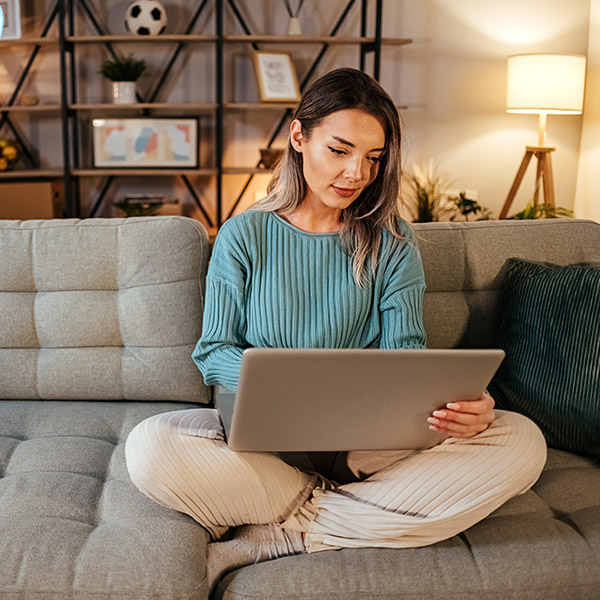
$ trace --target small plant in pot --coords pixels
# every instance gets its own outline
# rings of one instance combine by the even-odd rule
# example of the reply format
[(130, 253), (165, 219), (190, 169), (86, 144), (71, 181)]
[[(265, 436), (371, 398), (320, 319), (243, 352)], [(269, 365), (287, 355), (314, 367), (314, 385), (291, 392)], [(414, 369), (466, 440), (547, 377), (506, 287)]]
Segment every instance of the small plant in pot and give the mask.
[(136, 59), (131, 54), (127, 57), (122, 57), (118, 56), (113, 59), (106, 60), (102, 65), (100, 73), (109, 80), (113, 82), (113, 90), (112, 97), (114, 103), (133, 103), (136, 101), (135, 90), (135, 83), (146, 69), (145, 61)]

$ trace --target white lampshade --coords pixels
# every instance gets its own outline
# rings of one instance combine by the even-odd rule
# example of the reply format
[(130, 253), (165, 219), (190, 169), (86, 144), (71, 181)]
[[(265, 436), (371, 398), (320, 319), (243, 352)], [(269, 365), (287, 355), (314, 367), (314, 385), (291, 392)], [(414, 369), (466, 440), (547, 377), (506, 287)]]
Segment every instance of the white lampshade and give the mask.
[(546, 114), (581, 114), (583, 106), (586, 60), (585, 56), (565, 54), (521, 54), (508, 57), (507, 88), (507, 112), (515, 113)]

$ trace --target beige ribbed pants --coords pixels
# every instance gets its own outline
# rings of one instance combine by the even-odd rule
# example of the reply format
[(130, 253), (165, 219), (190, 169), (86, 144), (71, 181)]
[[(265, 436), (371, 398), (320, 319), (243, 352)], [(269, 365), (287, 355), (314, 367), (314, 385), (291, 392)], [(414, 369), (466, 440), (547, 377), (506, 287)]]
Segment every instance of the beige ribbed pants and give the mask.
[(349, 468), (364, 479), (341, 485), (331, 484), (315, 474), (306, 473), (272, 453), (234, 452), (227, 447), (218, 415), (214, 409), (193, 409), (156, 415), (140, 423), (131, 433), (126, 444), (127, 467), (133, 482), (141, 491), (159, 503), (190, 515), (217, 539), (230, 527), (245, 524), (281, 523), (286, 528), (304, 532), (307, 551), (349, 547), (415, 547), (434, 543), (459, 533), (482, 519), (510, 498), (529, 489), (540, 475), (546, 459), (546, 445), (541, 432), (529, 419), (515, 413), (496, 411), (496, 420), (486, 431), (468, 440), (450, 438), (433, 448), (416, 452), (349, 452), (347, 459)]

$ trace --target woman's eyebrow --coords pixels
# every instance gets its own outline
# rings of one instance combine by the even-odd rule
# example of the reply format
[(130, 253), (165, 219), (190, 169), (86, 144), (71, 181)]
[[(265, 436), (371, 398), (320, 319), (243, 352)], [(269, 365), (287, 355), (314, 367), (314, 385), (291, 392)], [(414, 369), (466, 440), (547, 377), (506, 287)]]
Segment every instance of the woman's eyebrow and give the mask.
[[(348, 146), (352, 148), (353, 148), (357, 147), (353, 143), (338, 136), (334, 135), (330, 136), (340, 143)], [(386, 147), (381, 147), (383, 148), (375, 148), (370, 151), (374, 152), (379, 151), (384, 151)]]

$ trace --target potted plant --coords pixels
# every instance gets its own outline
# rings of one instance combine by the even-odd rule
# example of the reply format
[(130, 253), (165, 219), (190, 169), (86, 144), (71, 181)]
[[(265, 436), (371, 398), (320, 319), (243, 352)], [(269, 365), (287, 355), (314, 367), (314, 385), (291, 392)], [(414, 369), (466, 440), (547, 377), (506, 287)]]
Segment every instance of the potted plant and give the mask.
[(454, 206), (449, 200), (447, 191), (453, 181), (430, 161), (425, 164), (413, 166), (412, 172), (405, 173), (404, 182), (404, 188), (402, 198), (405, 208), (414, 222), (426, 222), (446, 220), (454, 210)]
[(407, 216), (415, 222), (450, 221), (461, 220), (468, 221), (471, 216), (478, 220), (486, 220), (490, 218), (490, 211), (482, 206), (475, 200), (468, 198), (466, 192), (461, 192), (457, 195), (451, 195), (450, 188), (456, 182), (430, 161), (423, 165), (414, 165), (412, 172), (406, 172), (404, 179), (404, 188), (402, 196), (403, 208), (408, 212)]
[(560, 206), (556, 207), (548, 204), (534, 204), (533, 199), (523, 210), (507, 218), (517, 220), (551, 218), (574, 218), (574, 212), (566, 208)]
[(145, 61), (136, 59), (131, 54), (127, 57), (118, 56), (113, 59), (106, 60), (102, 65), (100, 73), (112, 82), (112, 97), (114, 103), (134, 103), (136, 100), (136, 81), (146, 69)]

